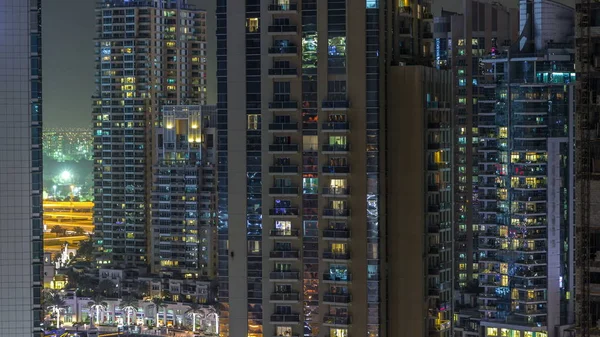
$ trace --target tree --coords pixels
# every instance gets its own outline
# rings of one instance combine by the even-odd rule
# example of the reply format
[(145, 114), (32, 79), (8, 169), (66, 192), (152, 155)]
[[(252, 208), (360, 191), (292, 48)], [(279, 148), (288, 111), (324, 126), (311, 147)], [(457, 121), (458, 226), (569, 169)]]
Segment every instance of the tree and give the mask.
[(81, 241), (79, 244), (79, 248), (77, 250), (77, 257), (84, 259), (88, 261), (92, 260), (94, 251), (93, 242), (91, 238), (90, 239), (85, 241)]
[(138, 300), (135, 298), (131, 296), (126, 296), (128, 297), (123, 298), (120, 303), (119, 305), (121, 309), (125, 311), (127, 316), (127, 326), (131, 325), (130, 315), (132, 311), (137, 313), (138, 307)]
[(85, 231), (84, 229), (80, 227), (76, 227), (74, 230), (75, 234), (78, 235), (85, 235)]
[(202, 319), (202, 315), (205, 315), (203, 309), (199, 304), (195, 303), (191, 303), (190, 305), (190, 309), (188, 309), (185, 313), (186, 315), (190, 315), (192, 316), (193, 324), (193, 332), (196, 332), (196, 317), (201, 317)]
[(59, 225), (57, 225), (53, 227), (50, 232), (53, 233), (57, 234), (57, 236), (64, 236), (66, 233), (66, 229), (65, 229)]
[(56, 328), (60, 328), (60, 312), (65, 310), (65, 302), (59, 294), (55, 292), (46, 292), (44, 295), (44, 307), (49, 311), (56, 315)]
[(168, 306), (161, 297), (155, 297), (151, 300), (156, 310), (156, 327), (159, 327), (159, 312), (160, 308), (164, 308), (164, 317), (163, 315), (164, 320), (164, 324), (166, 327), (166, 317), (167, 319), (166, 310), (167, 306)]
[(108, 297), (113, 293), (114, 293), (115, 284), (112, 282), (108, 280), (102, 280), (98, 285), (96, 292), (106, 297)]
[(148, 282), (142, 281), (140, 281), (136, 290), (135, 293), (138, 298), (143, 298), (148, 294), (149, 286)]
[[(108, 304), (104, 301), (104, 297), (98, 293), (90, 300), (92, 301), (88, 302), (88, 306), (89, 306), (91, 311), (95, 311), (95, 318), (96, 324), (100, 324), (100, 311), (104, 311), (108, 309), (107, 308)], [(93, 326), (93, 324), (94, 320), (92, 318), (90, 321)]]

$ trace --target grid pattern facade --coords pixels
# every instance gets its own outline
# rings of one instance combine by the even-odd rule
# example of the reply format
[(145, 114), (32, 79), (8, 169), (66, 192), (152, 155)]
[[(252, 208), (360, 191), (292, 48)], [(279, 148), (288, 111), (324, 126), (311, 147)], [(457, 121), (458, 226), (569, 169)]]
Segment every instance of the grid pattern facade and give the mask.
[(157, 163), (154, 167), (152, 195), (152, 244), (152, 272), (177, 279), (211, 279), (215, 276), (214, 253), (215, 246), (213, 242), (215, 225), (216, 200), (215, 169), (212, 154), (214, 144), (210, 118), (210, 110), (214, 111), (214, 107), (206, 106), (167, 106), (162, 109), (163, 127), (157, 131)]
[[(223, 326), (221, 334), (257, 336), (320, 336), (381, 335), (383, 316), (383, 265), (381, 196), (380, 135), (382, 131), (382, 85), (385, 81), (382, 55), (388, 31), (381, 26), (389, 14), (393, 12), (393, 26), (401, 19), (412, 27), (411, 55), (418, 60), (423, 44), (432, 44), (432, 19), (428, 1), (390, 1), (305, 0), (301, 2), (279, 0), (271, 2), (219, 0), (217, 4), (217, 62), (218, 102), (217, 106), (219, 241), (219, 294)], [(400, 53), (396, 45), (388, 53)], [(431, 34), (423, 43), (423, 32)], [(411, 7), (399, 13), (398, 7)]]
[(479, 286), (484, 289), (477, 300), (485, 336), (500, 334), (532, 336), (552, 336), (561, 327), (573, 323), (573, 257), (571, 252), (573, 229), (573, 124), (572, 87), (575, 77), (573, 72), (572, 49), (570, 44), (549, 43), (545, 53), (500, 53), (485, 60), (491, 67), (481, 84), (487, 90), (478, 102), (479, 154), (479, 177), (480, 205), (476, 222), (479, 230), (478, 256), (479, 260)]
[(0, 18), (3, 23), (0, 27), (1, 42), (0, 87), (0, 153), (2, 157), (0, 161), (0, 228), (3, 233), (0, 237), (0, 307), (0, 335), (20, 337), (42, 336), (42, 311), (41, 307), (42, 267), (41, 263), (43, 252), (42, 246), (41, 195), (42, 188), (41, 113), (41, 1), (35, 0), (31, 1), (7, 0), (0, 3)]
[(93, 111), (94, 151), (94, 189), (95, 205), (94, 216), (96, 243), (98, 250), (97, 261), (99, 265), (121, 268), (133, 267), (131, 276), (147, 272), (152, 251), (146, 236), (149, 230), (151, 213), (147, 206), (151, 201), (152, 167), (156, 162), (156, 157), (153, 153), (155, 137), (153, 128), (162, 124), (161, 107), (168, 105), (191, 104), (204, 104), (206, 99), (205, 76), (206, 51), (205, 38), (206, 13), (195, 9), (184, 1), (146, 0), (140, 1), (106, 0), (97, 7), (96, 72), (97, 91)]
[[(589, 221), (589, 244), (585, 246), (585, 240), (577, 240), (577, 246), (578, 254), (588, 254), (587, 258), (578, 256), (577, 283), (577, 302), (578, 309), (583, 311), (578, 314), (578, 327), (583, 330), (576, 332), (584, 336), (583, 327), (588, 324), (589, 336), (600, 336), (600, 253), (600, 211), (600, 133), (598, 132), (600, 123), (600, 114), (597, 107), (600, 102), (600, 74), (598, 70), (600, 66), (600, 58), (595, 52), (600, 46), (600, 3), (577, 1), (577, 17), (578, 44), (577, 57), (578, 63), (576, 69), (580, 72), (586, 72), (586, 67), (590, 66), (590, 73), (577, 73), (578, 80), (585, 76), (585, 83), (580, 83), (578, 95), (586, 95), (585, 91), (589, 92), (589, 125), (578, 125), (577, 133), (578, 141), (584, 137), (583, 133), (588, 131), (590, 140), (589, 177), (587, 182), (578, 176), (577, 188), (586, 189), (581, 184), (590, 183), (588, 188), (589, 194)], [(586, 30), (589, 25), (590, 42), (581, 34), (580, 30)], [(585, 215), (580, 202), (576, 211), (578, 218)], [(583, 293), (585, 286), (589, 287), (589, 296)], [(579, 98), (578, 102), (584, 102), (585, 96)], [(577, 226), (584, 226), (583, 221), (577, 223)], [(590, 58), (587, 52), (595, 54)], [(589, 268), (584, 266), (589, 260)], [(582, 110), (586, 111), (586, 107), (581, 106)], [(578, 199), (582, 192), (578, 191)]]

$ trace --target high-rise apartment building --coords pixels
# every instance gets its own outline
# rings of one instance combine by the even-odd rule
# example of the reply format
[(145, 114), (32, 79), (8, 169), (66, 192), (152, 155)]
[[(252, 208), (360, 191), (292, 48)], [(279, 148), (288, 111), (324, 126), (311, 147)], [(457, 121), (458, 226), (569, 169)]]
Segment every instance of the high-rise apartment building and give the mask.
[(450, 71), (418, 66), (391, 66), (388, 73), (388, 100), (386, 144), (387, 190), (387, 260), (388, 278), (386, 314), (390, 319), (387, 328), (388, 336), (429, 336), (448, 337), (452, 335), (453, 303), (453, 285), (452, 176), (452, 85), (453, 79)]
[[(485, 1), (463, 0), (463, 14), (446, 13), (434, 19), (434, 59), (436, 67), (452, 70), (454, 78), (453, 82), (456, 107), (454, 117), (453, 152), (456, 160), (453, 174), (454, 204), (455, 276), (455, 287), (460, 291), (456, 294), (477, 292), (478, 268), (477, 250), (478, 244), (477, 231), (474, 220), (480, 204), (477, 185), (478, 165), (478, 133), (477, 103), (487, 89), (479, 83), (483, 78), (486, 70), (480, 61), (495, 49), (508, 45), (517, 38), (518, 16), (516, 9), (508, 9), (498, 4)], [(467, 295), (458, 298), (461, 307), (465, 308), (475, 305), (473, 298)]]
[(600, 46), (600, 21), (598, 16), (600, 12), (600, 3), (593, 1), (577, 0), (576, 30), (577, 36), (576, 65), (578, 90), (577, 91), (577, 126), (576, 130), (577, 148), (577, 164), (576, 224), (577, 228), (576, 243), (576, 298), (577, 336), (600, 336), (600, 198), (600, 111), (598, 107), (600, 100), (600, 56), (597, 51)]
[(184, 0), (106, 0), (97, 5), (96, 69), (97, 95), (94, 99), (93, 119), (94, 145), (94, 191), (95, 203), (94, 216), (96, 244), (98, 248), (97, 266), (127, 269), (124, 279), (128, 279), (146, 273), (155, 257), (151, 239), (151, 209), (153, 170), (159, 158), (155, 152), (156, 130), (163, 122), (161, 108), (170, 105), (203, 105), (206, 99), (205, 86), (205, 27), (206, 13), (191, 6)]
[(162, 111), (162, 126), (156, 131), (156, 163), (154, 167), (152, 192), (151, 257), (151, 273), (166, 276), (171, 279), (202, 280), (214, 279), (216, 275), (216, 246), (213, 241), (216, 237), (216, 199), (214, 139), (214, 106), (163, 106)]
[(573, 222), (574, 209), (573, 156), (573, 85), (575, 81), (573, 54), (573, 8), (549, 0), (521, 0), (519, 9), (520, 35), (510, 47), (492, 49), (482, 61), (483, 73), (477, 84), (482, 89), (475, 105), (477, 110), (478, 164), (477, 190), (479, 207), (475, 211), (473, 224), (478, 237), (477, 255), (479, 283), (478, 305), (483, 336), (517, 336), (532, 337), (561, 336), (564, 329), (574, 323)]
[[(432, 45), (432, 18), (429, 1), (377, 1), (318, 0), (230, 1), (218, 0), (217, 5), (217, 143), (219, 260), (218, 264), (221, 334), (225, 336), (395, 336), (402, 331), (425, 331), (426, 309), (418, 320), (403, 320), (421, 328), (387, 332), (387, 323), (400, 317), (387, 317), (387, 306), (400, 304), (387, 301), (386, 287), (397, 287), (397, 281), (385, 275), (386, 226), (401, 226), (400, 222), (389, 223), (385, 210), (385, 102), (388, 66), (426, 62)], [(425, 304), (431, 296), (423, 292), (419, 299)], [(421, 230), (424, 235), (424, 223), (414, 223)], [(425, 281), (426, 272), (419, 275)]]
[(41, 296), (43, 268), (42, 229), (42, 127), (41, 48), (41, 1), (6, 0), (0, 3), (0, 18), (4, 24), (0, 28), (1, 61), (0, 67), (0, 155), (0, 236), (0, 336), (29, 337), (42, 337), (42, 319)]

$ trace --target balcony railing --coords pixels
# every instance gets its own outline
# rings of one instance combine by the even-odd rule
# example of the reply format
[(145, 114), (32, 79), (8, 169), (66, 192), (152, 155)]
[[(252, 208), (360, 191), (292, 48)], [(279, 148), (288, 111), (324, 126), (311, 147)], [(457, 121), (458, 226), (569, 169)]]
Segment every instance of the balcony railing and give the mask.
[(287, 229), (289, 230), (281, 229), (272, 229), (270, 232), (270, 236), (273, 237), (298, 237), (299, 233), (299, 230), (295, 229)]
[(299, 278), (299, 272), (295, 271), (273, 271), (275, 272), (271, 272), (269, 278), (273, 280), (298, 280)]
[(325, 122), (321, 124), (322, 130), (329, 131), (346, 131), (350, 129), (350, 123), (348, 122)]
[(323, 295), (323, 300), (324, 302), (343, 303), (347, 303), (351, 302), (351, 295), (349, 294), (337, 294), (327, 293)]
[(269, 194), (274, 195), (297, 195), (300, 188), (296, 187), (272, 187), (270, 188), (269, 189)]
[(298, 123), (295, 123), (292, 122), (288, 123), (270, 123), (268, 127), (270, 132), (271, 131), (297, 131), (298, 129)]
[(272, 152), (298, 152), (299, 147), (298, 144), (270, 144), (269, 147), (269, 151)]
[(270, 298), (271, 301), (298, 301), (299, 299), (299, 293), (295, 292), (283, 293), (279, 293), (275, 292), (277, 293), (271, 293)]
[(350, 253), (348, 252), (338, 252), (327, 251), (323, 252), (323, 258), (326, 259), (335, 259), (346, 260), (350, 259)]
[(347, 317), (342, 316), (326, 315), (323, 318), (323, 322), (324, 324), (337, 325), (350, 325), (351, 321), (350, 317), (346, 316)]
[(274, 101), (269, 103), (269, 109), (277, 110), (286, 109), (297, 109), (298, 107), (298, 102), (296, 101)]
[(352, 275), (349, 273), (344, 274), (328, 273), (324, 273), (323, 276), (323, 280), (326, 281), (331, 281), (348, 282), (352, 280)]
[(323, 166), (322, 168), (322, 172), (324, 173), (337, 174), (346, 174), (350, 173), (350, 166), (346, 165), (344, 166)]
[(322, 102), (322, 109), (348, 109), (350, 106), (350, 102), (347, 100), (325, 100), (323, 101)]
[(298, 208), (283, 207), (279, 207), (277, 208), (273, 208), (269, 210), (269, 214), (273, 216), (297, 216), (299, 213)]
[(337, 230), (327, 229), (323, 231), (323, 237), (328, 238), (338, 238), (342, 239), (349, 238), (350, 236), (350, 231), (346, 229), (347, 230)]
[(296, 68), (272, 68), (268, 70), (268, 75), (271, 76), (297, 76), (298, 72)]
[(346, 152), (350, 150), (350, 145), (348, 144), (323, 144), (322, 147), (322, 151), (325, 152)]
[(268, 53), (273, 55), (282, 54), (297, 54), (298, 50), (296, 46), (279, 46), (277, 47), (271, 47), (268, 49)]
[(350, 216), (350, 210), (348, 209), (323, 209), (323, 216), (328, 216), (335, 217), (339, 216), (340, 217), (346, 217)]
[(297, 11), (298, 8), (297, 3), (291, 3), (283, 4), (275, 3), (273, 4), (269, 4), (268, 9), (269, 12), (278, 12), (293, 11)]
[(299, 172), (298, 167), (297, 165), (277, 166), (278, 165), (274, 166), (270, 166), (269, 169), (269, 173), (297, 173)]
[(284, 251), (280, 250), (275, 250), (270, 252), (270, 258), (292, 259), (296, 259), (299, 258), (299, 251), (297, 250), (288, 250)]
[(271, 315), (271, 322), (278, 322), (285, 323), (283, 322), (297, 323), (300, 321), (299, 316), (299, 314), (276, 314), (278, 313)]
[(350, 193), (350, 188), (334, 187), (326, 187), (322, 189), (322, 193), (323, 195), (334, 196), (348, 196)]
[(295, 25), (271, 25), (269, 26), (268, 27), (268, 33), (296, 33), (297, 31), (297, 26)]

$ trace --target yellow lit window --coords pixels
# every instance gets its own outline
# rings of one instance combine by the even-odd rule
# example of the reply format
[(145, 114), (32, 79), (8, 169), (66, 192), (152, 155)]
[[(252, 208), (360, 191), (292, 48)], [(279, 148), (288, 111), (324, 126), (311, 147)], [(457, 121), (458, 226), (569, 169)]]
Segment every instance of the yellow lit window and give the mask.
[(247, 129), (250, 130), (257, 130), (259, 127), (260, 119), (259, 115), (255, 114), (250, 114), (252, 115), (247, 115)]
[(176, 86), (172, 85), (168, 85), (167, 88), (167, 90), (173, 91), (176, 90)]
[(246, 24), (248, 33), (249, 32), (258, 32), (259, 28), (259, 19), (257, 18), (248, 18)]
[(501, 286), (508, 286), (508, 275), (502, 275), (501, 282)]
[(503, 274), (507, 274), (508, 272), (508, 264), (506, 263), (501, 263), (500, 266), (500, 273)]
[(466, 270), (466, 263), (460, 263), (459, 266), (459, 270)]
[(507, 127), (500, 127), (499, 130), (499, 138), (507, 138), (508, 130), (507, 132)]
[[(488, 327), (486, 333), (487, 331), (487, 336), (492, 336), (494, 337), (498, 335), (497, 328)], [(463, 41), (464, 43), (464, 40)]]
[(508, 334), (509, 330), (505, 328), (501, 328), (500, 330), (501, 332), (501, 336), (504, 337), (508, 337)]
[(167, 43), (166, 41), (166, 46), (169, 47), (175, 47), (175, 42), (173, 41), (168, 41)]
[(524, 337), (533, 337), (533, 333), (530, 331), (524, 331)]
[(331, 251), (334, 253), (346, 253), (346, 244), (344, 243), (332, 243), (331, 246)]

